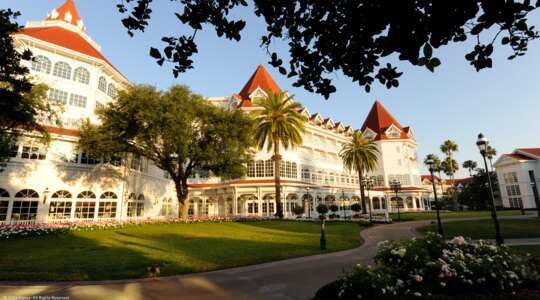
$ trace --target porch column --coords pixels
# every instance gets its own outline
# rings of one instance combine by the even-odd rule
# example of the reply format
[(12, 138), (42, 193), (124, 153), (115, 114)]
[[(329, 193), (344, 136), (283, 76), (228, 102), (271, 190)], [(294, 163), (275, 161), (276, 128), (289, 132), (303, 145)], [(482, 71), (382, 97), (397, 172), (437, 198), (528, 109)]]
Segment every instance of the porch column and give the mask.
[(232, 200), (233, 210), (232, 215), (237, 215), (238, 211), (237, 212), (238, 205), (238, 201), (237, 196), (238, 198), (236, 187), (234, 187), (233, 190), (233, 202)]

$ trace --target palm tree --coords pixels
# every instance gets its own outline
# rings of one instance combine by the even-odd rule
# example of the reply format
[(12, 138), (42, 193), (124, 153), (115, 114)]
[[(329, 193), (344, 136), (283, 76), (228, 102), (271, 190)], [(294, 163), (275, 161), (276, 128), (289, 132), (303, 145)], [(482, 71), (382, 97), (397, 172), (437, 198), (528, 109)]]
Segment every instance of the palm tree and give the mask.
[(491, 170), (493, 170), (493, 168), (492, 159), (496, 156), (497, 152), (496, 149), (488, 145), (486, 152), (486, 156), (489, 160), (490, 162)]
[(292, 100), (293, 99), (284, 92), (273, 92), (269, 89), (267, 97), (254, 101), (255, 105), (262, 109), (254, 111), (255, 123), (255, 127), (254, 134), (257, 146), (260, 150), (266, 147), (269, 152), (273, 150), (275, 191), (276, 206), (277, 206), (276, 216), (283, 219), (283, 209), (281, 201), (281, 192), (280, 179), (281, 161), (280, 148), (282, 145), (284, 149), (302, 144), (302, 134), (305, 130), (305, 123), (308, 119), (300, 113), (301, 104)]
[(448, 163), (451, 161), (455, 162), (455, 160), (453, 160), (453, 153), (458, 151), (458, 145), (454, 142), (450, 140), (447, 140), (443, 142), (443, 143), (440, 147), (441, 152), (443, 152), (446, 156), (446, 157), (445, 161), (449, 161), (444, 165), (446, 165), (444, 169), (445, 173), (451, 177), (451, 179), (457, 170), (457, 167), (455, 170), (454, 168), (457, 164), (452, 163)]
[(433, 161), (433, 170), (438, 173), (440, 188), (441, 186), (441, 197), (444, 197), (444, 187), (443, 185), (441, 171), (442, 173), (441, 161), (439, 157), (437, 155), (433, 154), (428, 154), (425, 159), (424, 162), (425, 165), (428, 159), (432, 159)]
[(350, 171), (356, 171), (358, 174), (360, 185), (360, 189), (362, 205), (362, 213), (366, 215), (366, 202), (363, 181), (363, 176), (368, 172), (376, 169), (380, 152), (374, 141), (366, 139), (363, 135), (361, 131), (355, 131), (351, 137), (350, 141), (344, 144), (339, 154), (346, 169)]
[(447, 157), (441, 164), (441, 168), (444, 173), (452, 179), (455, 173), (459, 168), (459, 165), (456, 160), (452, 159), (451, 157)]
[(477, 163), (474, 161), (471, 160), (467, 160), (463, 162), (463, 168), (465, 168), (469, 170), (469, 173), (471, 177), (472, 175), (472, 171), (477, 168)]

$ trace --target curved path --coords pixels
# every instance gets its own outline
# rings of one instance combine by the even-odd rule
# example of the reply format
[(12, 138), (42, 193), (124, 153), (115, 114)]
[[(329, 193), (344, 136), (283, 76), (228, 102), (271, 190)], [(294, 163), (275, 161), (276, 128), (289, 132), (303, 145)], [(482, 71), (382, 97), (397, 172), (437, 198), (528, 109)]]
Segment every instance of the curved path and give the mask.
[(0, 299), (15, 299), (19, 296), (29, 296), (33, 295), (48, 296), (69, 296), (69, 299), (124, 299), (128, 300), (149, 299), (307, 299), (312, 297), (317, 289), (335, 279), (346, 270), (359, 263), (364, 264), (372, 264), (372, 259), (376, 252), (377, 245), (380, 241), (410, 238), (418, 235), (415, 229), (432, 222), (429, 220), (377, 225), (360, 232), (365, 244), (357, 248), (334, 253), (297, 258), (262, 264), (202, 273), (147, 279), (116, 281), (49, 283), (0, 283)]

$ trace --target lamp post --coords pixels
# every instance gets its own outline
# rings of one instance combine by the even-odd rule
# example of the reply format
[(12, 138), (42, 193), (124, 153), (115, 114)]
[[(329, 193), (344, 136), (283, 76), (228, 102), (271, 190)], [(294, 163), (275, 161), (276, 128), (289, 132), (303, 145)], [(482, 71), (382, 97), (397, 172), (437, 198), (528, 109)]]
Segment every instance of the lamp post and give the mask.
[(310, 193), (309, 195), (310, 187), (308, 186), (306, 186), (306, 192), (307, 198), (308, 214), (308, 218), (311, 219), (311, 211), (312, 207), (311, 203), (312, 201)]
[(395, 180), (393, 180), (390, 184), (391, 189), (395, 192), (395, 197), (397, 205), (398, 211), (398, 221), (400, 221), (400, 206), (398, 198), (398, 194), (401, 189), (401, 184), (399, 181)]
[(370, 189), (372, 189), (374, 185), (373, 179), (371, 178), (364, 178), (362, 183), (366, 189), (368, 193), (368, 197), (369, 213), (369, 218), (370, 224), (372, 221), (372, 201), (370, 197)]
[(478, 147), (481, 155), (482, 155), (485, 167), (486, 175), (487, 176), (490, 193), (491, 201), (491, 215), (494, 223), (495, 229), (496, 239), (497, 245), (503, 245), (504, 241), (501, 234), (500, 229), (499, 223), (497, 217), (493, 189), (491, 179), (488, 168), (486, 157), (486, 152), (488, 148), (489, 144), (488, 138), (487, 140), (482, 133), (480, 133), (477, 140), (476, 144)]
[(434, 160), (430, 158), (425, 162), (429, 169), (429, 170), (431, 177), (435, 202), (435, 206), (437, 218), (438, 229), (438, 233), (443, 236), (443, 230), (441, 221), (440, 217), (438, 200), (437, 196), (436, 187), (434, 179)]
[(46, 204), (48, 198), (49, 192), (49, 191), (48, 187), (46, 187), (43, 192), (43, 204)]

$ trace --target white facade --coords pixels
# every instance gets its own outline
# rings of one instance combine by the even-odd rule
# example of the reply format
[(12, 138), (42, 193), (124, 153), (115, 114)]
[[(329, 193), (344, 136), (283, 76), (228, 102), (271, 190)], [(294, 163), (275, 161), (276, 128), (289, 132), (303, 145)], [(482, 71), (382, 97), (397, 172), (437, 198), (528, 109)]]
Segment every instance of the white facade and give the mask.
[[(90, 157), (78, 149), (78, 126), (81, 119), (88, 118), (93, 122), (98, 122), (94, 112), (97, 107), (113, 100), (117, 90), (129, 85), (128, 80), (101, 55), (100, 48), (86, 33), (72, 1), (67, 1), (64, 5), (53, 11), (46, 21), (30, 23), (13, 37), (17, 48), (31, 50), (36, 58), (36, 62), (25, 62), (37, 82), (49, 85), (49, 99), (63, 104), (64, 110), (61, 114), (62, 127), (44, 120), (53, 140), (47, 146), (29, 133), (13, 147), (12, 156), (5, 170), (0, 175), (0, 223), (115, 220), (130, 218), (148, 218), (177, 216), (178, 207), (174, 186), (165, 173), (143, 158), (130, 156), (101, 159)], [(359, 201), (359, 177), (345, 170), (338, 154), (343, 144), (347, 142), (354, 129), (317, 114), (312, 115), (305, 109), (301, 112), (309, 118), (302, 146), (282, 151), (283, 161), (281, 180), (285, 216), (292, 218), (295, 205), (307, 208), (304, 217), (316, 217), (315, 207), (320, 203), (335, 204), (340, 208), (335, 214), (344, 217), (354, 214), (350, 209), (351, 204)], [(362, 129), (365, 135), (375, 140), (381, 153), (378, 169), (369, 176), (374, 179), (375, 187), (367, 192), (374, 213), (384, 213), (388, 205), (394, 211), (398, 204), (404, 210), (424, 210), (426, 206), (422, 196), (425, 191), (421, 186), (416, 154), (416, 144), (411, 128), (402, 127), (377, 100)], [(243, 178), (225, 181), (204, 172), (196, 172), (190, 180), (190, 215), (236, 215), (271, 216), (276, 212), (272, 154), (260, 150), (248, 166), (248, 174)], [(265, 96), (268, 89), (280, 89), (261, 65), (241, 92), (228, 97), (208, 98), (210, 102), (227, 109), (241, 109), (247, 113), (254, 109), (252, 99)], [(396, 202), (386, 205), (395, 196), (388, 186), (392, 179), (400, 180), (403, 187)]]
[(512, 154), (504, 154), (496, 161), (495, 166), (501, 193), (503, 207), (520, 208), (536, 208), (538, 193), (538, 187), (540, 184), (540, 148), (524, 148), (516, 149)]

